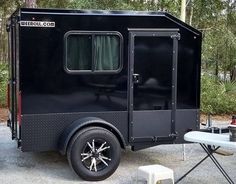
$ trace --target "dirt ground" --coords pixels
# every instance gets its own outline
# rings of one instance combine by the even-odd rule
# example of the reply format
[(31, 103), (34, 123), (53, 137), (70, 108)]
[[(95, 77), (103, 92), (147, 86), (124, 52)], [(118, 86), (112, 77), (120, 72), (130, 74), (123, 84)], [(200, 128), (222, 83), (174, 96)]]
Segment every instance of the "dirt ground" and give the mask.
[[(230, 124), (232, 117), (232, 115), (216, 115), (209, 117), (212, 119), (210, 120), (217, 121), (222, 121), (229, 122)], [(208, 116), (205, 114), (201, 114), (200, 117), (200, 122), (202, 123), (206, 123), (208, 119)]]
[(0, 123), (5, 122), (6, 122), (8, 117), (7, 113), (7, 109), (3, 108), (0, 108)]
[[(196, 144), (185, 144), (185, 160), (183, 160), (183, 146), (180, 144), (162, 145), (147, 149), (133, 152), (128, 148), (124, 151), (122, 151), (121, 163), (116, 171), (112, 176), (105, 180), (100, 182), (86, 182), (79, 178), (70, 168), (65, 156), (63, 156), (56, 152), (40, 152), (42, 153), (22, 152), (17, 149), (16, 142), (11, 140), (11, 136), (9, 128), (5, 124), (0, 124), (0, 183), (3, 184), (69, 184), (134, 184), (137, 177), (137, 167), (144, 165), (160, 164), (174, 170), (175, 181), (184, 174), (206, 155), (200, 145)], [(184, 179), (179, 184), (227, 184), (227, 180), (223, 176), (217, 169), (212, 161), (208, 158)], [(236, 165), (236, 154), (228, 156), (215, 155), (219, 162), (235, 183), (236, 181), (235, 167)], [(139, 184), (143, 184), (145, 182), (138, 182)]]

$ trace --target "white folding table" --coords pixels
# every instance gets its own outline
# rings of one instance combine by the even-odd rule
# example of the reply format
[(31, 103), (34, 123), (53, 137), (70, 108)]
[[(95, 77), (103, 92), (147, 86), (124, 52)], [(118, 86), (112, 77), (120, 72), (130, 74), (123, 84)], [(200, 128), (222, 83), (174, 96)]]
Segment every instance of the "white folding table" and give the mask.
[[(193, 131), (186, 133), (184, 136), (184, 140), (188, 141), (189, 142), (199, 143), (204, 150), (207, 154), (207, 156), (205, 157), (199, 162), (191, 169), (174, 183), (178, 183), (179, 182), (198, 166), (205, 160), (209, 157), (210, 157), (213, 162), (217, 167), (226, 179), (230, 184), (234, 184), (234, 182), (232, 180), (216, 159), (213, 154), (215, 151), (221, 147), (228, 148), (232, 148), (236, 150), (236, 142), (231, 142), (229, 139), (229, 135), (219, 134), (208, 133), (204, 132), (197, 131)], [(213, 146), (215, 147), (213, 150), (211, 146)]]

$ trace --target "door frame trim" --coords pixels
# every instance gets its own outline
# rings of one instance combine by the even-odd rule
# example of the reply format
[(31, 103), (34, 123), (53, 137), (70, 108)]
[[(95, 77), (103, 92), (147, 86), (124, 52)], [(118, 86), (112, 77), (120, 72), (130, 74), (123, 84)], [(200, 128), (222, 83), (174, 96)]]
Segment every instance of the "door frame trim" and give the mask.
[[(135, 141), (135, 137), (133, 137), (133, 124), (134, 126), (133, 117), (133, 77), (132, 77), (134, 73), (134, 45), (135, 37), (140, 37), (138, 36), (147, 37), (171, 37), (173, 40), (173, 45), (172, 66), (172, 99), (171, 120), (171, 125), (170, 130), (171, 134), (168, 136), (172, 139), (177, 136), (176, 135), (175, 127), (176, 115), (177, 91), (177, 82), (178, 50), (178, 40), (180, 40), (180, 36), (179, 29), (154, 29), (134, 28), (129, 28), (128, 31), (129, 31), (128, 52), (128, 77), (129, 75), (128, 86), (129, 91), (128, 94), (128, 106), (129, 118), (128, 116), (129, 128), (128, 132), (129, 134), (129, 142), (137, 142), (139, 139), (142, 143), (142, 138), (138, 137)], [(152, 140), (154, 141), (157, 139), (155, 138)]]

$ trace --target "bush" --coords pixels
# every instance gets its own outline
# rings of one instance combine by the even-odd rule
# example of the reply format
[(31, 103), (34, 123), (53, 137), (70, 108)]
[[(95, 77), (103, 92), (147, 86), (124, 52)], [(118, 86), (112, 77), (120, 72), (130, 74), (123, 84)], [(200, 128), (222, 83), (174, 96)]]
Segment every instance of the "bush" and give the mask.
[(7, 103), (7, 87), (8, 77), (8, 73), (7, 64), (3, 63), (0, 63), (0, 107), (6, 107)]
[(236, 83), (234, 82), (221, 82), (212, 77), (205, 75), (203, 75), (201, 81), (201, 111), (204, 113), (209, 114), (207, 113), (214, 114), (231, 114), (236, 113)]

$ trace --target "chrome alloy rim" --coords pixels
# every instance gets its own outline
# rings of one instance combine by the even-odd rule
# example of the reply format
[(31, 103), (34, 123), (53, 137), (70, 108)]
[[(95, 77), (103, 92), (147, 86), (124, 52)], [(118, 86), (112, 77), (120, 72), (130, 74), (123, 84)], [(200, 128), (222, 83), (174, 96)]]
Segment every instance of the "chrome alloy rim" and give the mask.
[(97, 172), (104, 169), (109, 166), (110, 160), (111, 162), (110, 153), (111, 155), (110, 145), (106, 144), (108, 143), (99, 139), (97, 140), (93, 139), (91, 142), (87, 142), (81, 154), (81, 160), (85, 167), (91, 171), (96, 172)]

